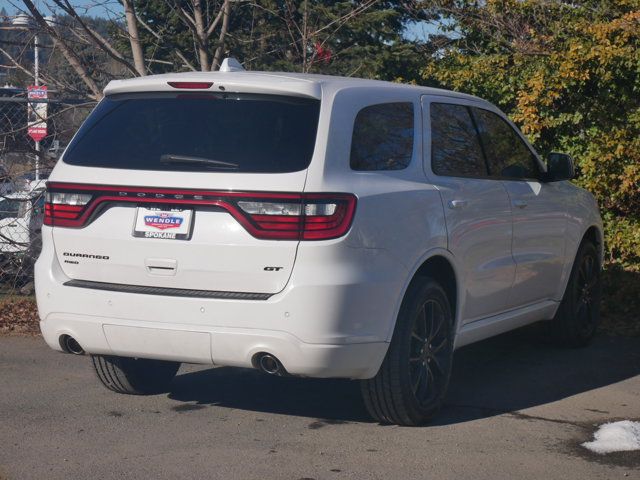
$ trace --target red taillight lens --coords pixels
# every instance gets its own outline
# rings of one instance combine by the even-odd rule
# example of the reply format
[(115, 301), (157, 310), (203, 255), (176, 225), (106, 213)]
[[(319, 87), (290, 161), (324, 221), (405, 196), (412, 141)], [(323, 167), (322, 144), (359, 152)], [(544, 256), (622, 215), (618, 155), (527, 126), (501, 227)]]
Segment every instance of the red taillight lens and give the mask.
[(275, 199), (268, 198), (263, 201), (256, 199), (249, 201), (239, 200), (237, 204), (253, 223), (253, 228), (248, 228), (251, 234), (258, 238), (275, 239), (325, 240), (339, 237), (345, 234), (350, 227), (355, 210), (356, 202), (356, 197), (349, 194), (301, 194), (298, 202), (293, 202), (289, 199), (279, 202)]
[(212, 206), (226, 210), (253, 236), (261, 239), (284, 240), (326, 240), (340, 237), (347, 233), (353, 220), (357, 198), (351, 194), (314, 193), (310, 194), (251, 192), (231, 192), (89, 185), (51, 182), (48, 186), (45, 208), (45, 225), (72, 228), (82, 228), (96, 218), (98, 210), (103, 211), (116, 204), (127, 203), (188, 208)]
[(179, 89), (208, 89), (214, 84), (211, 82), (167, 82), (171, 87)]
[(47, 191), (46, 196), (44, 214), (45, 212), (43, 224), (51, 226), (80, 226), (79, 223), (81, 215), (86, 206), (92, 198), (92, 194), (69, 192), (57, 192)]

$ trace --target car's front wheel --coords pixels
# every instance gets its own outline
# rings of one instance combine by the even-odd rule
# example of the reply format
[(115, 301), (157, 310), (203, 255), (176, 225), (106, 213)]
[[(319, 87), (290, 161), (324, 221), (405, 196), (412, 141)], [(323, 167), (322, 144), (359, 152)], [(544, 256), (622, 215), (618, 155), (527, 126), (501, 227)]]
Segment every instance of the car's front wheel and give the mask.
[(140, 395), (145, 395), (159, 393), (167, 391), (170, 384), (180, 366), (179, 362), (101, 355), (91, 355), (92, 361), (97, 377), (105, 387), (117, 393)]
[(585, 240), (579, 247), (563, 299), (554, 318), (549, 324), (554, 338), (562, 344), (573, 347), (579, 347), (588, 344), (595, 334), (600, 321), (601, 277), (601, 270), (596, 246), (590, 240)]
[(403, 302), (389, 349), (380, 369), (374, 378), (362, 381), (361, 388), (365, 404), (372, 417), (380, 422), (411, 426), (419, 425), (432, 418), (442, 405), (447, 389), (451, 373), (453, 350), (453, 317), (451, 307), (446, 293), (438, 283), (430, 278), (422, 278), (411, 285)]

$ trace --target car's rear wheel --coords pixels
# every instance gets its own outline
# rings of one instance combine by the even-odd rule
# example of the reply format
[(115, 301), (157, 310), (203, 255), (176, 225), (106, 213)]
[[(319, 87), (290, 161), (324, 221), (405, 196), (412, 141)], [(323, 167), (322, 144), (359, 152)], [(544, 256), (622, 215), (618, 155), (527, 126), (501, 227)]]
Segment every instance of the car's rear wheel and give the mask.
[(103, 385), (107, 388), (118, 393), (138, 395), (145, 395), (159, 393), (167, 391), (180, 366), (179, 362), (113, 356), (91, 355), (92, 361), (96, 374)]
[(365, 404), (372, 417), (379, 422), (411, 426), (419, 425), (432, 418), (442, 405), (450, 379), (453, 353), (453, 319), (451, 307), (445, 291), (437, 282), (428, 277), (414, 282), (407, 293), (403, 302), (389, 349), (380, 369), (375, 377), (361, 382), (361, 388)]
[(563, 299), (554, 318), (549, 325), (553, 336), (559, 343), (573, 347), (587, 346), (595, 334), (600, 321), (601, 277), (601, 270), (596, 247), (591, 241), (585, 240), (580, 246), (574, 263)]

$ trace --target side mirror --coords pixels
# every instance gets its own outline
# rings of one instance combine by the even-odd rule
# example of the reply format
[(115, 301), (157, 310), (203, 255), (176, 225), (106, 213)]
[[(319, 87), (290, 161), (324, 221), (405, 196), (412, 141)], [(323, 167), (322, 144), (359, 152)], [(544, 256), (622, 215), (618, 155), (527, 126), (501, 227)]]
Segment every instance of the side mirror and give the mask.
[(547, 160), (547, 169), (546, 180), (550, 182), (557, 181), (569, 180), (575, 177), (575, 168), (573, 159), (570, 155), (563, 153), (551, 152)]

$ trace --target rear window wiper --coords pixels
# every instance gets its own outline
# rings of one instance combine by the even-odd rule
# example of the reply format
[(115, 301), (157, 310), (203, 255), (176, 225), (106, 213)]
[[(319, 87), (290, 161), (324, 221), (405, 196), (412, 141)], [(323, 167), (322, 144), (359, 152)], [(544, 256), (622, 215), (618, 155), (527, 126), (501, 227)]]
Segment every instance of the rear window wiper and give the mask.
[(235, 163), (220, 161), (219, 160), (190, 156), (171, 154), (163, 154), (160, 158), (160, 163), (165, 164), (195, 164), (204, 165), (216, 168), (233, 170), (238, 169), (239, 165)]

